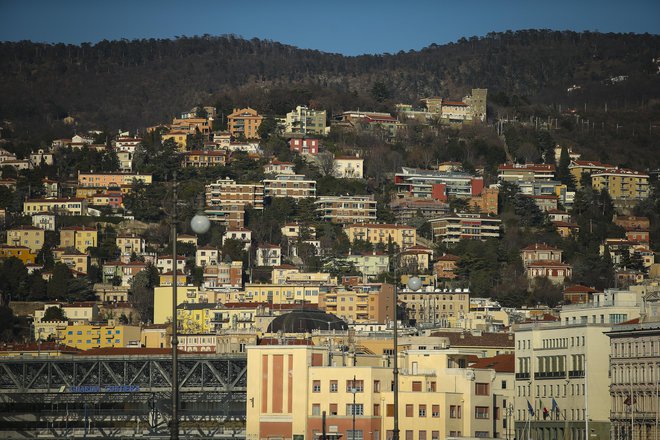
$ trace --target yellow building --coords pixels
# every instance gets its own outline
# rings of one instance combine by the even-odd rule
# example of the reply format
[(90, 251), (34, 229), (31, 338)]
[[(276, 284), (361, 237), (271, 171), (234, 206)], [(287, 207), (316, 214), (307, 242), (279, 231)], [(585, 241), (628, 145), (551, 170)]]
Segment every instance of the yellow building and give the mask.
[(97, 229), (92, 227), (77, 226), (68, 227), (62, 228), (60, 232), (60, 247), (67, 248), (72, 247), (82, 253), (86, 253), (89, 247), (97, 247), (98, 243), (98, 236)]
[(380, 243), (386, 245), (391, 241), (399, 246), (400, 248), (405, 249), (416, 245), (416, 228), (404, 225), (364, 223), (365, 224), (353, 224), (345, 226), (344, 230), (351, 242), (358, 240), (366, 241), (374, 245)]
[(227, 116), (228, 124), (228, 129), (232, 136), (236, 137), (243, 136), (247, 139), (254, 139), (259, 138), (258, 130), (263, 119), (263, 116), (259, 115), (256, 110), (249, 108), (235, 109), (231, 114)]
[[(171, 321), (172, 315), (172, 286), (154, 287), (154, 324), (163, 324)], [(179, 286), (177, 289), (177, 304), (188, 303), (200, 303), (208, 301), (208, 295), (206, 291), (201, 291), (198, 287), (192, 286)]]
[(66, 264), (70, 269), (83, 274), (87, 274), (90, 263), (90, 256), (86, 253), (82, 253), (76, 250), (67, 251), (67, 248), (57, 248), (52, 250), (55, 262), (60, 262)]
[(12, 246), (21, 246), (28, 247), (32, 253), (37, 254), (41, 249), (44, 243), (45, 237), (45, 230), (31, 226), (23, 225), (7, 230), (6, 244)]
[(224, 294), (218, 293), (223, 296), (223, 300), (216, 296), (216, 300), (223, 303), (228, 302), (241, 302), (279, 304), (289, 304), (300, 303), (304, 301), (313, 304), (317, 304), (318, 302), (320, 287), (320, 283), (300, 283), (296, 284), (246, 284), (244, 291), (234, 292), (228, 292)]
[(179, 151), (186, 151), (187, 147), (187, 140), (188, 134), (183, 131), (172, 131), (162, 135), (162, 142), (169, 140), (173, 140), (177, 146)]
[(144, 326), (141, 330), (141, 346), (148, 348), (171, 348), (171, 324), (154, 324), (152, 325)]
[(25, 246), (0, 245), (0, 260), (8, 259), (14, 257), (20, 260), (25, 264), (35, 264), (36, 254), (32, 253), (29, 247)]
[(178, 305), (177, 310), (178, 329), (181, 333), (188, 334), (194, 334), (209, 333), (211, 329), (211, 318), (213, 315), (212, 311), (219, 306), (215, 303), (183, 303)]
[(385, 323), (392, 320), (392, 307), (394, 291), (393, 285), (387, 284), (373, 283), (353, 286), (353, 290), (348, 290), (341, 288), (337, 289), (333, 289), (327, 292), (322, 292), (319, 296), (318, 304), (320, 309), (333, 314), (350, 323)]
[[(393, 376), (388, 360), (379, 355), (379, 365), (365, 365), (371, 361), (357, 357), (355, 365), (336, 355), (330, 359), (327, 348), (303, 346), (260, 345), (248, 347), (248, 373), (247, 438), (258, 439), (276, 437), (283, 439), (305, 438), (317, 440), (322, 431), (322, 420), (325, 413), (326, 431), (332, 439), (386, 439), (392, 436), (394, 414), (393, 393), (390, 386)], [(513, 401), (513, 362), (497, 362), (493, 367), (471, 368), (468, 360), (477, 353), (444, 348), (444, 350), (409, 350), (399, 356), (398, 405), (398, 419), (401, 439), (420, 439), (437, 440), (452, 437), (475, 437), (504, 438), (507, 402)], [(356, 432), (351, 436), (354, 422)]]
[(619, 168), (613, 168), (591, 174), (592, 187), (597, 190), (606, 190), (612, 199), (617, 200), (639, 200), (647, 198), (650, 194), (649, 183), (649, 175), (634, 170)]
[(32, 199), (28, 200), (23, 203), (23, 211), (25, 214), (32, 215), (37, 213), (50, 212), (56, 213), (62, 215), (87, 215), (87, 200), (84, 198), (47, 198), (45, 199)]
[(590, 174), (601, 172), (609, 169), (616, 168), (612, 165), (603, 163), (596, 161), (579, 160), (575, 159), (576, 160), (572, 160), (568, 167), (570, 172), (574, 178), (576, 185), (579, 189), (582, 186), (581, 181), (583, 174), (592, 175)]
[(57, 329), (57, 338), (59, 342), (65, 345), (83, 350), (95, 348), (116, 347), (127, 347), (127, 346), (140, 343), (141, 334), (139, 326), (118, 325), (112, 320), (104, 324), (70, 324), (65, 327)]

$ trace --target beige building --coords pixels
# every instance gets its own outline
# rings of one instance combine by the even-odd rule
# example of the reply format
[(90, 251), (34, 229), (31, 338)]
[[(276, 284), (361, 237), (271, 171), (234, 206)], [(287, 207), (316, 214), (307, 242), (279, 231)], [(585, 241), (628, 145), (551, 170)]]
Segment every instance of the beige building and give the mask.
[[(394, 415), (393, 394), (391, 389), (392, 369), (387, 358), (380, 358), (378, 365), (369, 365), (370, 360), (358, 357), (354, 365), (342, 363), (342, 358), (330, 357), (327, 349), (307, 346), (248, 346), (248, 372), (247, 439), (279, 438), (284, 439), (308, 438), (317, 440), (322, 432), (322, 420), (325, 413), (327, 438), (342, 439), (387, 439), (392, 437)], [(398, 406), (398, 419), (401, 439), (419, 439), (438, 440), (453, 437), (477, 437), (504, 438), (504, 409), (512, 400), (511, 373), (490, 368), (470, 368), (468, 359), (473, 353), (448, 350), (407, 350), (399, 357)]]
[(364, 159), (359, 157), (351, 156), (338, 156), (334, 158), (334, 167), (333, 172), (335, 177), (339, 178), (362, 179), (364, 171)]
[(314, 110), (304, 106), (297, 106), (296, 109), (286, 114), (284, 130), (287, 133), (294, 133), (310, 135), (326, 135), (326, 119), (327, 115), (325, 110)]
[(304, 175), (288, 174), (282, 174), (270, 179), (263, 179), (264, 197), (290, 197), (295, 199), (310, 198), (316, 197), (316, 180), (307, 179)]
[(60, 231), (60, 246), (65, 248), (72, 247), (82, 253), (86, 253), (89, 247), (97, 247), (97, 241), (98, 235), (96, 227), (74, 226), (62, 228)]
[(318, 304), (320, 309), (337, 316), (348, 323), (386, 323), (392, 320), (393, 316), (392, 310), (394, 290), (394, 286), (389, 284), (372, 283), (352, 286), (352, 290), (347, 290), (343, 288), (336, 288), (319, 294)]
[(7, 230), (6, 244), (12, 246), (21, 246), (28, 247), (33, 254), (38, 254), (44, 244), (45, 238), (45, 232), (43, 229), (32, 226), (23, 225)]
[(452, 322), (467, 315), (470, 310), (470, 295), (468, 289), (441, 290), (430, 287), (416, 292), (404, 290), (398, 293), (398, 300), (404, 309), (406, 313), (407, 318), (414, 320), (416, 324), (431, 324), (442, 327), (450, 327)]
[(226, 179), (219, 179), (215, 182), (206, 186), (206, 212), (211, 220), (220, 222), (231, 228), (242, 228), (244, 225), (244, 210), (247, 205), (251, 205), (255, 209), (263, 209), (264, 197), (264, 188), (263, 184), (239, 184), (227, 177)]
[(48, 198), (46, 199), (29, 199), (23, 203), (23, 213), (30, 215), (37, 213), (50, 212), (62, 215), (87, 215), (87, 200), (83, 198)]
[(492, 238), (499, 238), (501, 222), (500, 218), (491, 217), (484, 214), (456, 213), (457, 214), (443, 216), (429, 221), (433, 230), (434, 241), (440, 241), (447, 244), (457, 244), (462, 238), (486, 240)]
[(397, 244), (401, 249), (406, 249), (416, 245), (416, 229), (410, 226), (393, 224), (361, 223), (363, 224), (353, 224), (344, 226), (344, 231), (347, 235), (350, 241), (361, 240), (368, 242), (374, 245), (380, 243), (386, 245), (391, 242)]
[(632, 170), (620, 168), (612, 168), (591, 174), (592, 186), (595, 190), (606, 190), (613, 200), (641, 200), (646, 198), (650, 195), (649, 179), (649, 175), (647, 174)]
[(320, 196), (315, 202), (315, 209), (317, 214), (321, 219), (335, 223), (347, 224), (358, 223), (372, 222), (376, 220), (376, 215), (377, 203), (373, 195), (363, 196), (343, 196)]
[[(562, 440), (586, 440), (585, 429), (588, 421), (591, 440), (608, 439), (610, 432), (610, 410), (609, 391), (610, 379), (607, 366), (609, 361), (609, 340), (605, 333), (612, 327), (606, 324), (568, 325), (539, 322), (514, 326), (516, 338), (516, 375), (514, 408), (516, 421), (515, 438), (543, 438)], [(528, 409), (528, 402), (533, 412)]]
[(545, 244), (546, 243), (536, 243), (526, 247), (521, 250), (521, 255), (524, 267), (528, 267), (531, 263), (540, 261), (557, 262), (562, 262), (562, 250)]

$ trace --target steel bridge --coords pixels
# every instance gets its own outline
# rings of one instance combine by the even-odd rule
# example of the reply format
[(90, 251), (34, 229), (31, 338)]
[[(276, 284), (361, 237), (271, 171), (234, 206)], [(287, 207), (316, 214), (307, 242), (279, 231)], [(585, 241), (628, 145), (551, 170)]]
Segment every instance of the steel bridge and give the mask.
[[(61, 439), (84, 438), (168, 438), (171, 415), (171, 356), (162, 353), (157, 355), (142, 354), (97, 356), (65, 355), (50, 357), (12, 357), (0, 358), (0, 438), (26, 439), (31, 438)], [(179, 415), (180, 437), (188, 439), (245, 438), (245, 431), (247, 373), (247, 359), (245, 355), (183, 354), (178, 359), (180, 404)]]

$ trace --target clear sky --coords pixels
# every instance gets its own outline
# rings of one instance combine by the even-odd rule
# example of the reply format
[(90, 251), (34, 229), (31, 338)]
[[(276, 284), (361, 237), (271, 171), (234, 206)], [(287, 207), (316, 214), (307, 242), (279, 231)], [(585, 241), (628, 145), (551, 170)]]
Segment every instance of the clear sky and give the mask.
[(249, 39), (254, 37), (277, 41), (299, 47), (353, 55), (367, 53), (394, 53), (402, 50), (419, 49), (433, 43), (442, 44), (475, 35), (481, 36), (493, 31), (539, 28), (582, 31), (660, 33), (660, 0), (424, 0), (382, 1), (360, 0), (233, 0), (191, 0), (181, 1), (157, 0), (0, 0), (0, 41), (30, 40), (39, 42), (92, 43), (105, 39), (171, 38), (181, 36), (235, 34)]

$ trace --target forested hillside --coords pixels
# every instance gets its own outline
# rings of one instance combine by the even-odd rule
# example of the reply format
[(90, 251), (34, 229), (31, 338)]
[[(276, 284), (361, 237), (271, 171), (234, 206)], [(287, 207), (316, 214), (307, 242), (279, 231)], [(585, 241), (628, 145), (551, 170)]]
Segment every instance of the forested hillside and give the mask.
[[(307, 104), (336, 112), (354, 107), (390, 110), (395, 102), (415, 102), (418, 98), (431, 95), (460, 98), (473, 87), (487, 87), (497, 110), (537, 103), (559, 106), (602, 107), (607, 103), (610, 110), (645, 106), (660, 94), (660, 78), (655, 58), (660, 57), (660, 35), (582, 33), (539, 30), (514, 32), (494, 33), (440, 46), (432, 45), (419, 51), (352, 57), (299, 49), (274, 42), (254, 39), (249, 41), (234, 36), (181, 38), (170, 40), (103, 41), (97, 44), (68, 45), (25, 42), (5, 42), (0, 44), (0, 118), (14, 122), (17, 128), (26, 123), (45, 126), (70, 114), (87, 126), (135, 128), (164, 121), (182, 109), (198, 103), (215, 104), (223, 111), (231, 110), (232, 105), (249, 105), (267, 114), (282, 115), (298, 104)], [(612, 85), (610, 78), (626, 75), (628, 79)], [(568, 93), (567, 88), (575, 84), (582, 86), (577, 92)]]

